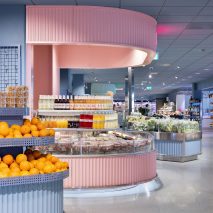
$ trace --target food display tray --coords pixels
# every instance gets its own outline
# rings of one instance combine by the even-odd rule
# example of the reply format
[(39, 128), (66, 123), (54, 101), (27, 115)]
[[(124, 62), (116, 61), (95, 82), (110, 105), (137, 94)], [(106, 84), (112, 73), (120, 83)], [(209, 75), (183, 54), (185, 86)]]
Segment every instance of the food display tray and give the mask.
[(47, 137), (40, 137), (24, 138), (6, 138), (0, 139), (0, 147), (12, 147), (29, 146), (43, 146), (51, 144), (54, 144), (55, 140), (55, 137), (50, 137), (51, 136)]
[(44, 174), (36, 175), (24, 176), (16, 177), (0, 178), (0, 187), (11, 186), (23, 185), (30, 184), (37, 184), (51, 182), (62, 180), (68, 177), (69, 175), (69, 170), (65, 170), (67, 171), (53, 173), (51, 174)]

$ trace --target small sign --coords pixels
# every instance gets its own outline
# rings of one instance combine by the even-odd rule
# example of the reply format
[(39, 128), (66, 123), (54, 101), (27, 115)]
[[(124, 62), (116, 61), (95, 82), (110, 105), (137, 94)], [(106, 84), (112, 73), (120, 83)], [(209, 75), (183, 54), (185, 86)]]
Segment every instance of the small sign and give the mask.
[(146, 89), (148, 90), (152, 90), (152, 86), (147, 86)]

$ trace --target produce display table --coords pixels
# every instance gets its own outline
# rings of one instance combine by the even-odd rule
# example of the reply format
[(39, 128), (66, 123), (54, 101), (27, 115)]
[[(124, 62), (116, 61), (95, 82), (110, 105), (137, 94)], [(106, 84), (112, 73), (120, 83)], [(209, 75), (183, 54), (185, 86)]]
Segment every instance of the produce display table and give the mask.
[[(69, 171), (64, 171), (55, 173), (15, 177), (0, 178), (0, 212), (4, 213), (63, 213), (63, 179), (69, 176)], [(8, 139), (4, 138), (0, 140), (0, 157), (4, 156), (4, 155), (9, 153), (15, 156), (18, 154), (23, 153), (23, 147), (32, 146), (44, 146), (55, 143), (55, 137), (48, 137), (17, 138)], [(22, 124), (23, 120), (23, 116), (28, 114), (29, 110), (26, 108), (21, 109), (13, 108), (0, 108), (0, 119), (8, 122), (10, 125), (15, 124)]]
[(202, 140), (201, 142), (202, 136), (202, 132), (190, 133), (176, 133), (158, 132), (154, 132), (154, 141), (155, 147), (158, 153), (157, 158), (159, 160), (175, 161), (180, 162), (185, 162), (197, 159), (199, 154), (201, 154), (202, 148)]

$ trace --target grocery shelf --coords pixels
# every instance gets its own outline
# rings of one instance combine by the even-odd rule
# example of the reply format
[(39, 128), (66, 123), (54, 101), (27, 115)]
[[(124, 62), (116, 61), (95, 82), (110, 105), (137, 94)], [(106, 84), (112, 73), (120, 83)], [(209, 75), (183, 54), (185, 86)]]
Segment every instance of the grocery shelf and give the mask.
[(38, 115), (43, 116), (73, 116), (83, 114), (111, 114), (115, 111), (111, 110), (38, 110)]
[(26, 176), (14, 177), (0, 178), (0, 187), (11, 186), (23, 185), (30, 184), (35, 184), (51, 182), (65, 179), (66, 178), (69, 176), (69, 170), (68, 170), (61, 172), (57, 172), (49, 174), (44, 174), (34, 175)]
[(29, 114), (29, 108), (0, 108), (0, 116), (24, 116)]
[(99, 132), (104, 131), (112, 131), (119, 130), (119, 128), (115, 128), (103, 129), (94, 129), (80, 128), (52, 128), (56, 131), (77, 131), (82, 132), (86, 131), (84, 132), (92, 131), (90, 132), (97, 131), (101, 131)]
[(54, 144), (55, 140), (55, 137), (51, 137), (50, 136), (46, 137), (41, 137), (23, 138), (6, 138), (0, 139), (0, 147), (12, 147), (29, 146), (43, 146), (51, 144)]

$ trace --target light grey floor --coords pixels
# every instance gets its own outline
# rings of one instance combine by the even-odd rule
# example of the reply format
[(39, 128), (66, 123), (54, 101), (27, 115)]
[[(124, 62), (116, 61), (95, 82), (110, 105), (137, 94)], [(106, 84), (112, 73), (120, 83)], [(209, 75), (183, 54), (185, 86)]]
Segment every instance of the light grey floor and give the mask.
[(212, 134), (204, 133), (203, 138), (203, 153), (199, 158), (199, 160), (186, 163), (178, 163), (158, 161), (158, 174), (164, 184), (163, 188), (158, 191), (151, 193), (150, 197), (138, 195), (123, 197), (108, 198), (74, 199), (65, 199), (65, 207), (64, 209), (66, 213), (142, 213), (192, 213), (213, 213), (213, 131)]

